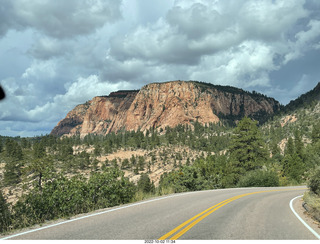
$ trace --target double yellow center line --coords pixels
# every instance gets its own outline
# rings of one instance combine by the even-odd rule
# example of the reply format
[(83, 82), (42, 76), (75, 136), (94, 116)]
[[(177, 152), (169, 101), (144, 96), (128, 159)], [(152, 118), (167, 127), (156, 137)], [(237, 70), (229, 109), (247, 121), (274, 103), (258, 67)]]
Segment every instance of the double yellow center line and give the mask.
[[(237, 199), (250, 195), (267, 192), (283, 191), (294, 190), (303, 190), (308, 188), (295, 188), (293, 189), (284, 189), (270, 190), (254, 192), (238, 195), (225, 200), (207, 209), (191, 218), (175, 228), (166, 234), (159, 238), (159, 240), (163, 240), (167, 239), (171, 236), (170, 240), (176, 240), (179, 238), (188, 231), (194, 226), (209, 215), (225, 205)], [(183, 229), (180, 231), (178, 230)]]

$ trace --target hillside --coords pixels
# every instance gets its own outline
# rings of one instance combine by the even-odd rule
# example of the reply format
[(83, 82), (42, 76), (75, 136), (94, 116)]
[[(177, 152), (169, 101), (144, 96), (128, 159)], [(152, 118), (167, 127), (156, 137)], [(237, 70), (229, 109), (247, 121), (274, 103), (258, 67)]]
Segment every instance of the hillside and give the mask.
[(283, 153), (289, 137), (294, 138), (294, 134), (298, 131), (301, 135), (305, 145), (311, 144), (312, 140), (312, 134), (313, 130), (320, 120), (320, 83), (318, 83), (316, 87), (310, 91), (300, 96), (281, 109), (275, 116), (262, 126), (266, 138), (272, 142), (277, 143)]
[(196, 121), (202, 124), (217, 123), (221, 121), (222, 123), (233, 124), (245, 116), (251, 117), (261, 122), (265, 121), (276, 112), (280, 110), (280, 104), (274, 99), (261, 94), (248, 92), (234, 87), (226, 86), (220, 86), (204, 83), (192, 81), (171, 81), (173, 82), (155, 83), (149, 84), (143, 87), (138, 91), (120, 91), (111, 93), (109, 96), (96, 97), (84, 104), (76, 106), (51, 132), (52, 135), (81, 135), (82, 137), (88, 134), (107, 134), (124, 130), (145, 131), (150, 128), (155, 129), (165, 129), (167, 126), (172, 128), (180, 124), (189, 125)]
[[(11, 222), (6, 223), (5, 229), (19, 228), (61, 217), (69, 217), (76, 214), (139, 200), (152, 196), (177, 192), (234, 187), (261, 186), (281, 186), (306, 184), (320, 164), (320, 103), (317, 99), (317, 90), (309, 94), (316, 99), (308, 99), (308, 95), (302, 95), (303, 105), (283, 110), (274, 99), (255, 93), (250, 93), (233, 87), (215, 86), (205, 83), (180, 81), (146, 85), (139, 91), (119, 91), (103, 97), (97, 97), (69, 112), (67, 118), (61, 121), (56, 129), (62, 136), (50, 135), (32, 138), (20, 138), (0, 137), (0, 171), (2, 202), (6, 203), (11, 213)], [(164, 116), (171, 111), (190, 118), (198, 113), (196, 119), (170, 127), (170, 118), (179, 116)], [(239, 120), (243, 114), (263, 120), (270, 119), (260, 127), (255, 122), (245, 117), (238, 122), (236, 127), (230, 127), (228, 121)], [(142, 130), (135, 131), (136, 125), (143, 125), (156, 116), (165, 126), (137, 127)], [(120, 124), (129, 117), (128, 110), (135, 119), (131, 127), (124, 127)], [(261, 113), (261, 107), (268, 111), (273, 101), (278, 113)], [(203, 122), (213, 114), (217, 116), (218, 121)], [(201, 113), (201, 108), (210, 108), (207, 114)], [(190, 102), (183, 108), (182, 106), (187, 96)], [(158, 118), (155, 111), (164, 106)], [(155, 109), (147, 110), (150, 103)], [(120, 130), (113, 130), (119, 126), (122, 126)], [(161, 89), (169, 89), (161, 93)]]

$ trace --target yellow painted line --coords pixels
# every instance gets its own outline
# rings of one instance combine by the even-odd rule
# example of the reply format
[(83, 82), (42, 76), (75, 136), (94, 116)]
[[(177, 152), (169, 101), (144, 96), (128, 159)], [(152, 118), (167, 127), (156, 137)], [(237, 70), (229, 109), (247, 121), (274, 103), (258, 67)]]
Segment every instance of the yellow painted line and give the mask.
[(226, 202), (231, 199), (232, 198), (225, 200), (209, 208), (193, 217), (183, 223), (171, 231), (159, 238), (159, 240), (164, 240), (166, 239), (173, 234), (186, 225), (195, 219), (209, 211), (213, 208), (222, 204), (225, 202)]
[[(261, 193), (270, 192), (281, 191), (302, 190), (309, 189), (307, 188), (295, 188), (291, 189), (284, 189), (270, 190), (254, 192), (238, 195), (225, 200), (207, 209), (191, 218), (172, 230), (166, 234), (159, 238), (159, 240), (164, 240), (171, 236), (175, 234), (174, 236), (169, 239), (171, 240), (176, 240), (179, 238), (188, 231), (194, 226), (208, 216), (220, 208), (229, 203), (237, 199), (241, 198), (245, 196)], [(185, 226), (186, 226), (183, 230), (182, 228)], [(182, 229), (180, 232), (177, 232), (181, 229)]]

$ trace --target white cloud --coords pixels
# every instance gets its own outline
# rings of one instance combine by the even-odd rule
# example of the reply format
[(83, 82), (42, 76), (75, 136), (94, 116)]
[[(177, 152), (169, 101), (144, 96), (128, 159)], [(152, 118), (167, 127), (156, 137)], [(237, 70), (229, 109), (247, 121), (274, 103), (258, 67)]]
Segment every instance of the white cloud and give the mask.
[[(159, 19), (156, 23), (138, 27), (126, 35), (120, 35), (111, 39), (107, 60), (120, 63), (111, 73), (113, 78), (118, 73), (123, 79), (122, 72), (116, 72), (118, 68), (128, 74), (133, 74), (133, 78), (144, 72), (148, 72), (150, 67), (164, 67), (169, 63), (178, 70), (183, 67), (183, 74), (189, 74), (190, 79), (199, 79), (220, 84), (231, 84), (243, 87), (262, 86), (270, 86), (268, 72), (279, 69), (284, 63), (284, 55), (289, 55), (292, 51), (287, 45), (289, 35), (298, 20), (307, 16), (308, 12), (304, 8), (304, 1), (247, 1), (243, 2), (235, 1), (207, 1), (176, 1), (174, 6), (165, 17)], [(135, 64), (139, 64), (139, 68), (132, 72), (125, 72)]]
[[(295, 36), (296, 41), (291, 41), (290, 44), (290, 51), (285, 57), (285, 63), (287, 63), (300, 57), (307, 51), (311, 49), (316, 49), (319, 44), (320, 36), (320, 21), (316, 20), (310, 20), (307, 26), (308, 28), (309, 29), (298, 32)], [(318, 41), (318, 43), (313, 44), (313, 43)]]
[[(0, 103), (7, 109), (0, 113), (0, 134), (5, 135), (16, 135), (31, 136), (49, 133), (57, 123), (60, 120), (65, 117), (67, 113), (77, 105), (91, 99), (96, 96), (107, 95), (111, 92), (118, 90), (129, 89), (133, 89), (132, 84), (124, 81), (112, 84), (108, 82), (101, 81), (97, 75), (91, 75), (87, 77), (80, 77), (75, 81), (66, 85), (65, 88), (66, 90), (64, 94), (57, 94), (51, 101), (43, 100), (45, 101), (41, 104), (35, 100), (40, 98), (38, 97), (34, 97), (30, 94), (24, 94), (21, 96), (14, 95), (19, 88), (18, 81), (11, 79), (2, 81), (3, 86), (10, 88), (6, 90), (7, 94), (7, 99)], [(14, 126), (9, 124), (14, 120)], [(31, 89), (35, 89), (33, 86)]]
[(69, 1), (59, 0), (52, 1), (48, 0), (35, 0), (31, 1), (25, 0), (17, 0), (13, 1), (9, 0), (3, 0), (1, 4), (5, 7), (0, 9), (1, 16), (0, 33), (4, 34), (8, 29), (12, 28), (18, 30), (29, 28), (32, 28), (41, 32), (48, 36), (59, 38), (68, 38), (80, 35), (84, 35), (92, 33), (98, 28), (102, 27), (106, 23), (111, 23), (121, 18), (120, 7), (122, 1), (83, 0), (67, 0)]
[(252, 0), (250, 1), (245, 1), (243, 6), (240, 9), (238, 13), (239, 23), (244, 32), (248, 38), (257, 38), (261, 39), (265, 41), (272, 40), (277, 40), (281, 39), (286, 38), (287, 31), (290, 30), (299, 19), (304, 18), (308, 16), (308, 11), (304, 9), (305, 0), (297, 0), (275, 1), (271, 1), (267, 0), (263, 1), (258, 1)]
[(73, 50), (71, 42), (63, 41), (59, 40), (55, 38), (50, 38), (46, 36), (43, 36), (38, 38), (28, 51), (28, 54), (32, 55), (34, 58), (42, 60), (46, 60), (62, 56), (68, 54), (72, 50)]
[(36, 80), (45, 79), (51, 79), (55, 77), (56, 75), (56, 64), (54, 61), (48, 60), (50, 61), (46, 61), (38, 62), (39, 61), (33, 62), (33, 63), (30, 67), (26, 69), (26, 71), (22, 74), (22, 78), (25, 79), (38, 79)]
[[(43, 129), (55, 124), (73, 107), (97, 95), (106, 95), (110, 92), (120, 89), (137, 89), (146, 83), (173, 80), (198, 80), (223, 85), (229, 85), (256, 90), (275, 91), (271, 96), (277, 96), (284, 101), (298, 94), (305, 79), (296, 78), (289, 86), (290, 79), (282, 79), (277, 87), (273, 87), (276, 83), (274, 73), (287, 68), (287, 73), (292, 71), (291, 64), (298, 60), (302, 65), (301, 70), (295, 77), (307, 74), (306, 65), (318, 62), (315, 55), (304, 64), (300, 59), (313, 50), (319, 50), (320, 38), (319, 3), (315, 0), (288, 0), (284, 1), (262, 0), (187, 0), (163, 1), (157, 0), (146, 3), (136, 0), (114, 1), (92, 0), (33, 0), (2, 0), (0, 10), (0, 51), (1, 60), (5, 60), (0, 79), (10, 98), (1, 103), (3, 108), (0, 114), (0, 119), (18, 121), (22, 130), (27, 129), (22, 126), (22, 122), (37, 124)], [(307, 80), (316, 79), (318, 72), (314, 71)]]
[(91, 75), (87, 77), (80, 77), (75, 81), (69, 84), (65, 84), (66, 92), (63, 94), (57, 94), (54, 98), (43, 105), (38, 105), (31, 109), (27, 112), (30, 119), (41, 121), (43, 120), (50, 121), (55, 121), (60, 120), (72, 109), (77, 105), (89, 100), (96, 96), (108, 95), (112, 91), (123, 89), (131, 89), (131, 84), (127, 82), (122, 82), (111, 84), (108, 82), (101, 81), (97, 75)]

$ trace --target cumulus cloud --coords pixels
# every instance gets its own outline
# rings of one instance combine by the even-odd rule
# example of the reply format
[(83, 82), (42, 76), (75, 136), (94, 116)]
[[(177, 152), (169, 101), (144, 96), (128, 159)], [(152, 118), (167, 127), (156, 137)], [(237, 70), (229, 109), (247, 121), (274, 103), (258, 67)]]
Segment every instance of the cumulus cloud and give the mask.
[(307, 26), (307, 28), (309, 29), (298, 32), (295, 36), (295, 40), (290, 42), (290, 52), (287, 53), (285, 57), (285, 63), (298, 58), (304, 54), (307, 51), (311, 49), (318, 49), (318, 47), (320, 40), (320, 21), (318, 20), (310, 20)]
[[(190, 78), (204, 80), (220, 84), (228, 83), (245, 87), (258, 85), (263, 86), (270, 86), (268, 72), (279, 69), (283, 65), (290, 55), (295, 55), (296, 50), (287, 47), (287, 42), (297, 21), (307, 16), (308, 12), (304, 7), (305, 1), (247, 1), (243, 2), (235, 1), (204, 1), (177, 1), (174, 7), (168, 11), (167, 15), (161, 18), (153, 25), (140, 26), (124, 36), (116, 36), (111, 39), (107, 59), (123, 63), (123, 65), (118, 65), (118, 69), (126, 72), (129, 68), (139, 63), (139, 68), (135, 70), (134, 77), (148, 70), (148, 68), (142, 69), (143, 64), (147, 67), (159, 67), (171, 64), (178, 68), (184, 67), (186, 72), (190, 74)], [(307, 33), (302, 32), (303, 36), (307, 38)], [(295, 42), (295, 47), (300, 46)], [(301, 43), (307, 43), (301, 39)], [(118, 72), (114, 71), (113, 76)]]
[[(66, 116), (67, 113), (77, 105), (92, 99), (94, 96), (103, 95), (107, 95), (113, 91), (123, 89), (133, 89), (132, 84), (126, 82), (110, 83), (106, 81), (101, 81), (97, 75), (91, 75), (87, 77), (79, 77), (76, 81), (65, 84), (65, 93), (56, 95), (48, 101), (44, 96), (42, 105), (38, 100), (39, 96), (35, 97), (34, 94), (37, 87), (30, 85), (25, 86), (23, 95), (17, 95), (18, 91), (20, 90), (19, 81), (13, 80), (1, 80), (5, 87), (10, 87), (11, 88), (6, 90), (7, 94), (7, 98), (1, 105), (8, 108), (0, 114), (0, 123), (2, 130), (6, 130), (8, 134), (21, 133), (18, 135), (29, 136), (33, 136), (40, 133), (46, 132), (46, 133), (50, 132), (60, 119)], [(29, 128), (29, 132), (26, 132), (24, 128)], [(15, 126), (9, 126), (14, 121)], [(29, 92), (25, 92), (27, 88)], [(18, 130), (20, 127), (20, 133)], [(12, 84), (9, 86), (8, 83)]]
[(47, 60), (63, 56), (69, 54), (72, 49), (72, 42), (64, 41), (59, 40), (54, 38), (50, 38), (46, 36), (45, 36), (38, 38), (36, 41), (27, 52), (30, 55), (36, 59), (43, 60)]
[[(156, 0), (146, 3), (136, 0), (113, 1), (93, 0), (33, 0), (1, 0), (0, 12), (0, 59), (5, 61), (0, 77), (1, 83), (7, 91), (8, 99), (0, 104), (4, 106), (0, 114), (0, 128), (7, 128), (12, 133), (20, 126), (23, 131), (27, 128), (20, 123), (30, 123), (30, 130), (39, 126), (39, 131), (49, 130), (74, 106), (98, 95), (106, 95), (110, 92), (120, 89), (137, 89), (147, 83), (174, 80), (198, 80), (223, 85), (230, 85), (266, 93), (285, 103), (297, 96), (300, 90), (306, 87), (311, 89), (320, 74), (316, 65), (320, 52), (320, 35), (319, 0), (288, 0), (284, 1), (264, 0), (249, 0), (245, 1), (231, 0), (184, 0), (166, 1)], [(15, 121), (19, 126), (10, 127), (10, 121)]]
[(66, 38), (93, 33), (97, 28), (101, 27), (108, 22), (113, 22), (121, 18), (120, 8), (121, 1), (84, 0), (70, 0), (66, 1), (62, 0), (57, 0), (53, 1), (47, 0), (36, 0), (32, 1), (24, 0), (17, 0), (13, 1), (9, 0), (4, 0), (1, 2), (0, 15), (0, 35), (3, 35), (10, 29), (22, 30), (28, 28), (33, 28), (43, 33), (48, 36), (59, 38)]

